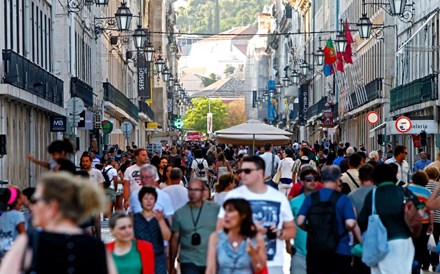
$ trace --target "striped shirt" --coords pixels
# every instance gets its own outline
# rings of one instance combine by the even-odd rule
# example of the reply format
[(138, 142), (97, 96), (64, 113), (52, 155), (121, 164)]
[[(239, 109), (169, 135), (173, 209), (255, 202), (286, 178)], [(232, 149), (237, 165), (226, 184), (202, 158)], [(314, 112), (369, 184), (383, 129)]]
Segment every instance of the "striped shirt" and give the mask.
[[(416, 195), (419, 201), (425, 204), (429, 198), (431, 194), (431, 191), (425, 187), (418, 185), (414, 184), (410, 184), (408, 187), (409, 190), (415, 195)], [(429, 215), (429, 210), (425, 210), (424, 216), (422, 219), (422, 224), (425, 224), (430, 222)]]
[[(438, 185), (439, 183), (435, 181), (429, 181), (429, 182), (426, 187), (427, 188), (432, 192), (433, 192)], [(434, 210), (434, 223), (440, 223), (440, 210)], [(437, 197), (440, 197), (440, 193), (438, 193)]]

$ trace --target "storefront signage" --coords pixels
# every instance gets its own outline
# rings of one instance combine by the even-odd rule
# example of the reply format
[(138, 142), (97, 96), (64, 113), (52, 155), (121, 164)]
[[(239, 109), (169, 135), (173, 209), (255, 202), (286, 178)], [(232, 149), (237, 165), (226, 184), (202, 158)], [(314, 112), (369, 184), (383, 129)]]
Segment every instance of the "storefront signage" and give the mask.
[[(402, 122), (405, 122), (405, 120), (397, 122), (397, 120), (395, 121), (391, 121), (387, 122), (386, 127), (386, 133), (387, 135), (391, 135), (402, 134), (402, 131), (405, 131), (405, 134), (420, 134), (421, 131), (425, 131), (428, 134), (437, 134), (438, 132), (438, 123), (433, 120), (410, 120), (411, 122), (411, 127), (407, 131), (408, 124)], [(397, 128), (397, 126), (400, 126), (400, 132)]]
[(66, 117), (64, 116), (52, 116), (50, 119), (50, 131), (53, 132), (66, 132)]
[(307, 84), (303, 84), (300, 86), (299, 95), (299, 124), (304, 125), (307, 121), (307, 112), (309, 104), (308, 99), (308, 86)]
[(407, 133), (412, 127), (412, 123), (410, 119), (409, 118), (405, 116), (402, 116), (398, 118), (395, 123), (396, 130), (401, 133)]
[(147, 100), (151, 99), (151, 85), (150, 68), (151, 64), (145, 60), (145, 56), (139, 52), (137, 61), (138, 93), (138, 97), (141, 97), (142, 99)]

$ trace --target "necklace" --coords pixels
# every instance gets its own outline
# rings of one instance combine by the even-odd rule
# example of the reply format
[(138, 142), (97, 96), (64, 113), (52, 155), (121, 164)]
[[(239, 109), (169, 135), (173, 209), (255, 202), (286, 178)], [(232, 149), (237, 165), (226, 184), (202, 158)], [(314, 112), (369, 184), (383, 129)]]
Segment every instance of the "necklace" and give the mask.
[(239, 243), (235, 241), (233, 243), (232, 241), (232, 246), (234, 249), (238, 247)]

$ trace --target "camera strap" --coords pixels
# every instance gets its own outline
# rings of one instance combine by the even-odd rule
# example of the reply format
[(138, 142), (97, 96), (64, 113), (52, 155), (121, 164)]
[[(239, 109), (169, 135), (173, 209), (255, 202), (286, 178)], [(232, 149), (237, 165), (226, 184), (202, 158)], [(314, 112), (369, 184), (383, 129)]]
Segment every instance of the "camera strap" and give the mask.
[(204, 203), (203, 201), (202, 204), (199, 210), (196, 220), (194, 220), (193, 210), (191, 206), (190, 207), (191, 214), (192, 220), (194, 227), (194, 231), (198, 231), (197, 230), (196, 228), (198, 223), (203, 207)]

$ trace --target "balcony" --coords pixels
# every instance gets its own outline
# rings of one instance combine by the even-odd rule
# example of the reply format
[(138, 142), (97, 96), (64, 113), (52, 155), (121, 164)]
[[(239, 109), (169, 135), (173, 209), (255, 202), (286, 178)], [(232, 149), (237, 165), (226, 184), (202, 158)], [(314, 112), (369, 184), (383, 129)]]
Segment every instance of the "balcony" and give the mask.
[(63, 88), (63, 81), (53, 75), (34, 63), (11, 50), (3, 50), (2, 53), (3, 65), (4, 71), (3, 82), (24, 90), (29, 92), (63, 108), (64, 95)]
[(438, 97), (438, 74), (432, 74), (421, 78), (417, 79), (407, 84), (399, 86), (395, 88), (390, 91), (390, 107), (391, 111), (392, 111), (409, 106), (437, 99)]
[(113, 86), (108, 82), (104, 82), (103, 84), (104, 90), (104, 100), (109, 102), (120, 108), (124, 111), (130, 116), (136, 120), (138, 120), (138, 109), (136, 105), (132, 103), (130, 99), (129, 99), (121, 92)]
[(382, 97), (382, 78), (377, 78), (372, 81), (366, 84), (365, 87), (365, 93), (363, 93), (361, 89), (356, 90), (356, 91), (351, 93), (350, 95), (352, 104), (350, 108), (350, 110), (356, 109), (357, 108), (361, 106), (378, 98)]
[(326, 107), (327, 100), (327, 96), (324, 96), (316, 103), (308, 108), (307, 113), (307, 118), (310, 118), (319, 114), (321, 114)]
[(93, 106), (93, 88), (83, 81), (76, 77), (72, 77), (71, 79), (71, 83), (70, 88), (71, 97), (77, 97), (81, 98), (84, 102), (85, 107), (88, 108)]
[(155, 115), (153, 111), (149, 105), (142, 101), (139, 101), (139, 111), (143, 113), (149, 117), (154, 121), (155, 117)]

